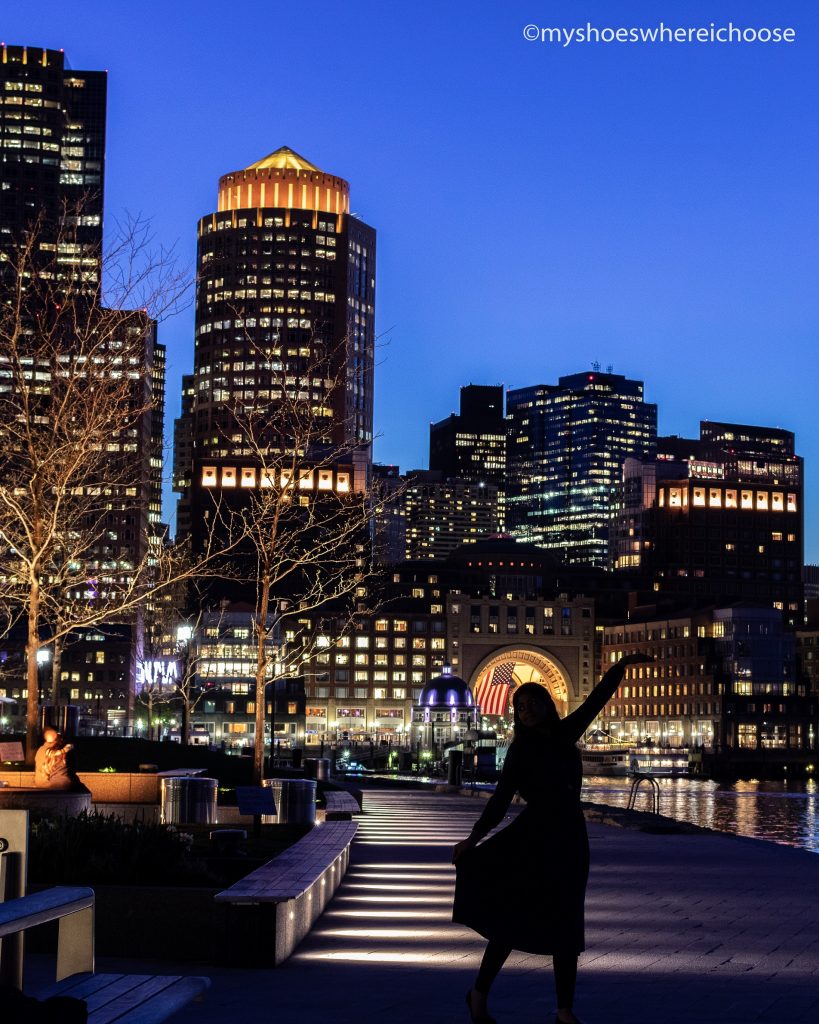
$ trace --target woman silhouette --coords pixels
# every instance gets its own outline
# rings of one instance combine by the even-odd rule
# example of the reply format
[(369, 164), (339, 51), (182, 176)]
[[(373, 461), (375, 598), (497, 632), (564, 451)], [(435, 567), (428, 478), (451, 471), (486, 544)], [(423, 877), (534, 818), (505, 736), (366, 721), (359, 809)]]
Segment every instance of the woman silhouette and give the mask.
[[(582, 762), (576, 743), (618, 688), (627, 666), (653, 660), (650, 656), (634, 652), (613, 665), (580, 707), (561, 720), (547, 689), (533, 682), (517, 687), (513, 699), (515, 733), (496, 789), (468, 838), (454, 846), (453, 861), (457, 866), (453, 921), (467, 925), (489, 940), (475, 983), (465, 997), (474, 1024), (495, 1024), (487, 1011), (487, 996), (494, 980), (512, 950), (552, 955), (558, 1008), (556, 1022), (580, 1024), (572, 1011), (579, 953), (584, 950), (584, 903), (589, 864), (589, 845), (581, 804)], [(516, 791), (526, 800), (526, 807), (510, 825), (479, 846), (479, 841), (501, 822)]]

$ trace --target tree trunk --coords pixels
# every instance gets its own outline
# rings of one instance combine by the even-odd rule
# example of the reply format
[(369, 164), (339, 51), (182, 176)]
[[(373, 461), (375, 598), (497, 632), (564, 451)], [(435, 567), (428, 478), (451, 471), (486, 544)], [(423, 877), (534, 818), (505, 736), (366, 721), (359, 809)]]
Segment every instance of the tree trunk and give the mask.
[(39, 728), (38, 714), (39, 710), (39, 670), (37, 655), (40, 646), (39, 627), (40, 595), (38, 582), (34, 582), (30, 589), (28, 616), (28, 626), (26, 650), (27, 703), (26, 726), (26, 766), (34, 766)]
[(54, 641), (52, 649), (52, 675), (51, 698), (53, 706), (56, 711), (60, 704), (60, 683), (62, 648), (62, 640), (58, 638)]
[[(256, 786), (261, 786), (264, 775), (264, 751), (266, 708), (267, 652), (267, 621), (270, 596), (270, 578), (266, 575), (262, 578), (260, 597), (258, 605), (256, 626), (257, 638), (257, 664), (255, 686), (255, 723), (253, 780)], [(274, 737), (271, 731), (271, 753)], [(275, 709), (275, 688), (273, 699)]]

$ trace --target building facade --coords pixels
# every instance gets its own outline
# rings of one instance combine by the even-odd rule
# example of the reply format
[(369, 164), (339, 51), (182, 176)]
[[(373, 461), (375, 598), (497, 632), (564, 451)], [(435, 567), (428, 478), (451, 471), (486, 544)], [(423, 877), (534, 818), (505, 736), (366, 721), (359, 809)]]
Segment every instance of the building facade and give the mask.
[(430, 425), (429, 469), (442, 474), (443, 478), (452, 478), (475, 483), (493, 484), (502, 495), (505, 474), (506, 446), (503, 386), (467, 385), (460, 389), (459, 413), (453, 413), (446, 419)]
[(615, 696), (604, 710), (599, 721), (615, 742), (628, 745), (649, 742), (664, 747), (700, 746), (720, 754), (753, 754), (766, 751), (801, 753), (815, 749), (816, 734), (807, 687), (797, 677), (793, 634), (784, 628), (781, 613), (776, 609), (742, 604), (724, 608), (713, 608), (662, 615), (650, 611), (632, 616), (628, 622), (607, 626), (603, 632), (603, 668), (633, 650), (652, 654), (654, 662), (630, 667)]
[(402, 499), (405, 540), (405, 558), (409, 560), (446, 558), (462, 544), (470, 544), (497, 532), (499, 528), (499, 492), (496, 484), (446, 478), (439, 472), (415, 470), (408, 473)]
[(24, 232), (38, 222), (38, 262), (57, 280), (76, 292), (98, 293), (101, 272), (107, 73), (103, 71), (76, 71), (67, 67), (63, 51), (2, 44), (0, 53), (0, 249), (8, 254), (20, 244)]
[(507, 460), (505, 506), (506, 530), (514, 536), (546, 548), (567, 564), (607, 566), (611, 494), (626, 458), (652, 455), (656, 444), (656, 405), (644, 402), (643, 382), (598, 370), (561, 377), (556, 385), (538, 385), (507, 392)]
[(803, 553), (802, 460), (794, 452), (794, 434), (779, 429), (702, 423), (700, 439), (662, 438), (658, 443), (658, 458), (646, 460), (628, 459), (624, 465), (611, 525), (611, 559), (614, 570), (628, 570), (642, 575), (646, 587), (693, 602), (729, 602), (743, 600), (778, 609), (791, 629), (802, 623), (803, 607), (802, 561)]

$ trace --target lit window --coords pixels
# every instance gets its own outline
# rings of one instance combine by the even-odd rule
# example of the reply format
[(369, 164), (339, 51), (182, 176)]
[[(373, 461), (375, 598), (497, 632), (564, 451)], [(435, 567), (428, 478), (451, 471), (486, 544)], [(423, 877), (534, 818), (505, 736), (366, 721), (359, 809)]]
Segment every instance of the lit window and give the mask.
[(787, 512), (797, 512), (797, 498), (796, 494), (792, 493), (788, 493), (787, 498)]
[(340, 471), (337, 475), (337, 491), (343, 493), (349, 492), (350, 488), (350, 477), (348, 473), (342, 473)]
[(773, 492), (771, 496), (771, 507), (772, 511), (784, 511), (784, 495), (780, 492)]
[(709, 507), (722, 507), (722, 493), (719, 489), (711, 488), (709, 491)]
[(318, 480), (318, 489), (326, 491), (332, 490), (333, 483), (331, 470), (320, 470)]
[(757, 492), (756, 498), (757, 498), (756, 506), (758, 510), (767, 510), (769, 506), (768, 497), (769, 499), (768, 492)]
[(753, 509), (753, 492), (744, 490), (741, 493), (741, 509)]
[(699, 487), (693, 487), (693, 493), (692, 504), (696, 507), (700, 507), (705, 506), (705, 488)]
[(251, 467), (247, 467), (241, 469), (241, 478), (240, 483), (242, 488), (252, 488), (256, 486), (256, 469)]
[(217, 483), (217, 472), (216, 467), (210, 466), (204, 466), (202, 472), (202, 485), (205, 487), (215, 487)]
[(235, 467), (223, 467), (221, 481), (223, 487), (236, 487), (237, 475)]
[(737, 509), (737, 494), (736, 490), (726, 490), (725, 495), (725, 507), (729, 509)]

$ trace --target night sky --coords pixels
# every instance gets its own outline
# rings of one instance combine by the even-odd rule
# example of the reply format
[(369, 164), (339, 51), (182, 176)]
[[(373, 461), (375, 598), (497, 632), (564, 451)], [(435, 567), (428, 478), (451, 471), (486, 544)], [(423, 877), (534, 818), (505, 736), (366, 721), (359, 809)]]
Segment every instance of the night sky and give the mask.
[[(816, 428), (819, 220), (816, 94), (819, 86), (819, 15), (808, 2), (573, 2), (425, 0), (410, 5), (371, 0), (223, 3), (42, 1), (3, 6), (5, 42), (64, 49), (73, 68), (109, 70), (106, 224), (127, 210), (151, 218), (157, 236), (193, 268), (197, 219), (215, 208), (217, 178), (286, 145), (351, 183), (351, 208), (378, 230), (377, 327), (381, 340), (376, 381), (376, 459), (410, 468), (427, 465), (428, 424), (456, 409), (459, 386), (466, 383), (545, 384), (597, 362), (646, 381), (646, 400), (658, 402), (660, 432), (696, 435), (700, 418), (776, 425), (793, 430), (807, 465), (806, 560), (819, 562), (819, 433)], [(794, 27), (794, 44), (627, 44), (558, 46), (525, 41), (523, 26), (720, 25), (730, 20), (741, 26)], [(193, 366), (193, 309), (159, 328), (169, 355), (167, 435), (179, 410), (179, 377)]]

